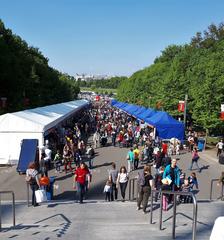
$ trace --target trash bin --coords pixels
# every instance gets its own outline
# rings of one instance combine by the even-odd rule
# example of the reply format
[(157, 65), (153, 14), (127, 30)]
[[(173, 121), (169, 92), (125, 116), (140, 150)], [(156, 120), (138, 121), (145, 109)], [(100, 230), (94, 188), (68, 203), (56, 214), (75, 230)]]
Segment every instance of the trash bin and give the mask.
[(199, 139), (198, 142), (198, 151), (203, 151), (205, 147), (205, 139)]
[(50, 183), (49, 187), (48, 187), (46, 192), (47, 196), (47, 200), (52, 200), (53, 198), (53, 193), (54, 187), (55, 177), (50, 177)]

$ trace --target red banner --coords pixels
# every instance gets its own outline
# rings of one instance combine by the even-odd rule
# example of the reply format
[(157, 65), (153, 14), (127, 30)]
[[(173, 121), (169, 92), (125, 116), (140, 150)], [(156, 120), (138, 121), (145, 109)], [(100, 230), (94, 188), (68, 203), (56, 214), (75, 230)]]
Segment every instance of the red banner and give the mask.
[(185, 101), (179, 101), (178, 106), (178, 112), (184, 112), (185, 105)]
[(223, 120), (224, 120), (224, 112), (221, 112), (220, 115), (220, 119)]

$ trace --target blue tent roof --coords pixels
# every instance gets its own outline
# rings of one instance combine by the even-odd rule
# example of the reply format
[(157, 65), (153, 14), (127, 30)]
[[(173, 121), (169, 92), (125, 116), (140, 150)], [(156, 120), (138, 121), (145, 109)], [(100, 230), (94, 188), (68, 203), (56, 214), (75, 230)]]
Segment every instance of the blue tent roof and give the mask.
[(161, 138), (165, 138), (169, 139), (173, 137), (175, 137), (182, 140), (183, 138), (184, 140), (184, 124), (176, 120), (167, 113), (162, 111), (157, 111), (153, 116), (145, 119), (145, 121), (151, 125), (155, 126), (157, 130), (158, 134)]
[(133, 105), (128, 105), (123, 108), (123, 109), (130, 114), (133, 115), (134, 112), (139, 109), (139, 106)]
[(146, 110), (139, 114), (138, 113), (138, 118), (142, 119), (142, 120), (146, 121), (146, 119), (152, 117), (156, 112), (156, 111), (150, 108), (147, 109), (146, 107)]
[(134, 113), (134, 115), (139, 115), (146, 111), (148, 109), (144, 107), (139, 107), (138, 110), (137, 109)]
[(185, 139), (184, 138), (184, 125), (183, 123), (176, 120), (171, 116), (167, 113), (162, 111), (155, 111), (154, 109), (148, 108), (149, 109), (139, 106), (125, 103), (116, 101), (117, 100), (112, 100), (111, 103), (112, 106), (119, 108), (132, 115), (139, 119), (143, 120), (147, 123), (155, 127), (157, 131), (157, 135), (161, 138), (165, 139), (169, 139), (173, 137), (175, 137), (181, 140)]

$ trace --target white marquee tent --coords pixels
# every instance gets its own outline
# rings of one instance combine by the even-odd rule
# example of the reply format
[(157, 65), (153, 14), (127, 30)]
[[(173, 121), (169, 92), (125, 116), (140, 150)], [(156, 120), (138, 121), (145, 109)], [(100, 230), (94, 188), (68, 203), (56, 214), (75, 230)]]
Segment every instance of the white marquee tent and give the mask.
[(43, 146), (44, 142), (44, 137), (47, 131), (52, 128), (56, 126), (73, 115), (79, 110), (90, 103), (86, 100), (77, 100), (68, 102), (36, 108), (13, 113), (8, 113), (0, 116), (0, 164), (6, 164), (19, 161), (20, 146), (22, 139), (38, 139), (39, 143), (39, 146)]

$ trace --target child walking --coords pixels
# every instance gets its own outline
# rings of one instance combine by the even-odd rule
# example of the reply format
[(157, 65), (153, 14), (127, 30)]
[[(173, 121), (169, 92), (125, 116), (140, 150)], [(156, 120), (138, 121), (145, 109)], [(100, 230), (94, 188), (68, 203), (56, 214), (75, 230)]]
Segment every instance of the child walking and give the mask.
[(110, 180), (107, 180), (106, 184), (104, 188), (105, 197), (105, 201), (111, 201), (111, 197), (109, 196), (111, 196), (112, 184)]
[[(162, 207), (163, 211), (168, 211), (168, 204), (169, 198), (169, 194), (163, 194), (162, 199)], [(163, 184), (161, 189), (164, 190), (168, 191), (171, 190), (170, 185), (170, 184), (167, 178), (165, 179), (163, 179), (162, 182)]]

